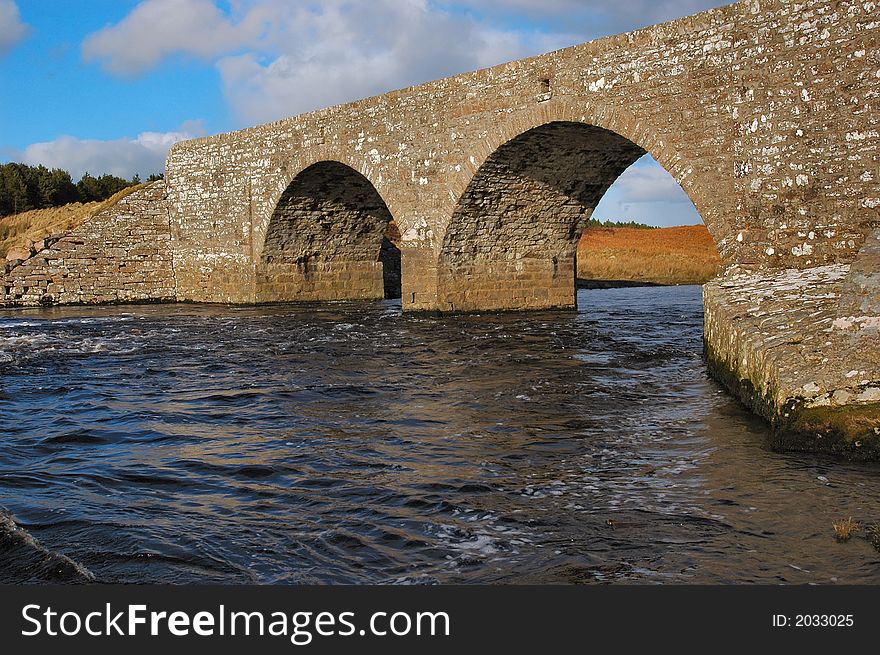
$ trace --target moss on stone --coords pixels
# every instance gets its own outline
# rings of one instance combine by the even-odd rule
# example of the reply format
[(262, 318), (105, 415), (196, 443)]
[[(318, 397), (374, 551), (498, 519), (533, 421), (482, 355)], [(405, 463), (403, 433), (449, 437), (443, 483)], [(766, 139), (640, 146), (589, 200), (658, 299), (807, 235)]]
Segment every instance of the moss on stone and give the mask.
[(823, 451), (843, 455), (856, 460), (880, 460), (880, 403), (831, 407), (807, 407), (791, 402), (783, 414), (773, 421), (773, 447), (784, 450)]
[(761, 393), (751, 381), (741, 377), (720, 357), (715, 354), (707, 339), (705, 346), (705, 357), (710, 374), (750, 409), (767, 420), (771, 428), (770, 447), (778, 451), (803, 452), (824, 452), (859, 461), (880, 461), (880, 403), (831, 407), (805, 407), (800, 399), (790, 399), (781, 410), (777, 409), (772, 388)]
[(772, 390), (763, 392), (757, 388), (751, 380), (743, 377), (733, 370), (723, 358), (716, 354), (709, 340), (704, 337), (704, 347), (705, 359), (711, 376), (718, 381), (752, 411), (767, 420), (772, 422), (777, 413), (773, 399), (775, 395)]

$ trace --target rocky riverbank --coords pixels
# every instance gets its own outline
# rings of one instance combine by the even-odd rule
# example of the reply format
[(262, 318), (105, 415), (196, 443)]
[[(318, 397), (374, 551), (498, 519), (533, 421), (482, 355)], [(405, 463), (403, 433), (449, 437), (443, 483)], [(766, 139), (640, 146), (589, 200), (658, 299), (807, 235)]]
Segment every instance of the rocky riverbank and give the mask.
[(704, 287), (704, 336), (708, 363), (712, 374), (754, 411), (769, 420), (773, 428), (773, 446), (782, 450), (831, 452), (862, 460), (880, 460), (880, 335), (880, 318), (873, 316), (848, 316), (840, 305), (850, 265), (830, 265), (810, 269), (753, 273), (741, 272), (713, 280)]

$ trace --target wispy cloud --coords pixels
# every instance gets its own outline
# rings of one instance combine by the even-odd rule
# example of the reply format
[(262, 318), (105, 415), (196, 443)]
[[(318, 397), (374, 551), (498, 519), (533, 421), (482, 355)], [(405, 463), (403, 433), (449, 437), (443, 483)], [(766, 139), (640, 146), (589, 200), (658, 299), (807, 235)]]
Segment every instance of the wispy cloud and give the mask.
[(696, 224), (702, 222), (691, 200), (681, 187), (669, 173), (648, 154), (622, 174), (607, 192), (594, 212), (593, 217), (602, 220), (633, 220), (661, 226)]
[(85, 61), (99, 63), (109, 73), (123, 77), (143, 74), (171, 56), (187, 56), (215, 63), (220, 73), (227, 103), (243, 122), (268, 121), (328, 105), (335, 104), (576, 43), (581, 37), (570, 33), (496, 27), (457, 10), (421, 0), (377, 0), (367, 3), (344, 0), (329, 0), (319, 3), (295, 3), (282, 0), (240, 0), (226, 12), (209, 0), (143, 0), (123, 20), (89, 36), (81, 49)]
[(0, 55), (6, 53), (26, 36), (29, 31), (29, 27), (22, 22), (19, 8), (14, 0), (0, 0)]
[(226, 100), (239, 117), (249, 122), (262, 122), (356, 99), (533, 54), (565, 44), (566, 35), (533, 35), (495, 29), (463, 15), (450, 14), (422, 2), (399, 0), (377, 0), (370, 3), (325, 2), (318, 10), (304, 11), (280, 28), (282, 34), (276, 56), (262, 56), (252, 53), (226, 57), (218, 62)]
[(88, 36), (82, 45), (82, 55), (86, 62), (99, 62), (107, 72), (121, 76), (138, 75), (158, 65), (164, 58), (176, 54), (185, 54), (209, 61), (219, 56), (247, 45), (254, 46), (261, 32), (260, 17), (249, 12), (241, 22), (235, 22), (225, 14), (210, 0), (145, 0), (139, 4), (121, 21)]
[(647, 157), (636, 165), (629, 168), (616, 182), (621, 192), (625, 193), (630, 203), (663, 202), (669, 202), (690, 203), (689, 199), (674, 178), (650, 157)]

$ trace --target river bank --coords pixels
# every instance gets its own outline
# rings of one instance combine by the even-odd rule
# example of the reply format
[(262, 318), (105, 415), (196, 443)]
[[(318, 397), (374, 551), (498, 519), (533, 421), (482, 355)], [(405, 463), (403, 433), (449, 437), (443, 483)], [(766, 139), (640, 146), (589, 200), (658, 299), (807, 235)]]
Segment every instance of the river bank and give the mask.
[(15, 522), (15, 518), (0, 507), (0, 583), (9, 584), (78, 584), (94, 582), (95, 576), (83, 566), (61, 553), (49, 550), (41, 544), (26, 530)]

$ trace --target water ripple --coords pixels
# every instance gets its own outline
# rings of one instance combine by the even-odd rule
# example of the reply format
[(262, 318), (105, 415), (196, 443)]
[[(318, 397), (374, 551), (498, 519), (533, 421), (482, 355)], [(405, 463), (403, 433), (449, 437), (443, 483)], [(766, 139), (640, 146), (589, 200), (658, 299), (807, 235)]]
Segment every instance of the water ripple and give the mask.
[(880, 522), (877, 465), (832, 463), (819, 457), (774, 454), (765, 448), (767, 429), (708, 378), (702, 359), (702, 311), (699, 287), (580, 291), (578, 313), (489, 314), (441, 318), (402, 314), (394, 303), (346, 303), (230, 308), (198, 305), (43, 309), (0, 313), (0, 504), (13, 512), (19, 527), (4, 518), (16, 557), (0, 561), (0, 581), (34, 581), (25, 561), (38, 572), (61, 561), (64, 581), (165, 582), (434, 584), (440, 582), (880, 582), (878, 555), (866, 538), (839, 545), (830, 534), (830, 522), (850, 515), (865, 525)]

